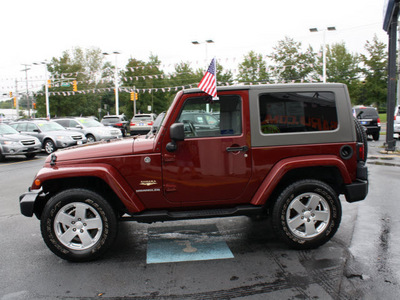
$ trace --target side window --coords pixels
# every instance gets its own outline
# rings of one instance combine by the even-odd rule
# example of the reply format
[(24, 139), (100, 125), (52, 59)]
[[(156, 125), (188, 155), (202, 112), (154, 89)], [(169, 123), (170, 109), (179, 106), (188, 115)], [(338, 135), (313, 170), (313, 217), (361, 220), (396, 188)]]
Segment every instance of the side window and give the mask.
[(69, 127), (74, 128), (78, 125), (80, 124), (78, 122), (74, 120), (70, 120), (69, 123)]
[(218, 100), (213, 100), (209, 97), (199, 97), (187, 99), (177, 121), (184, 124), (186, 138), (195, 137), (211, 137), (235, 135), (240, 135), (242, 132), (242, 102), (240, 97), (235, 95), (231, 95), (227, 96), (220, 96)]
[(30, 132), (34, 132), (35, 129), (38, 129), (36, 125), (31, 123), (28, 123), (27, 126), (27, 130), (25, 131)]
[(263, 94), (259, 96), (260, 119), (261, 131), (263, 134), (286, 133), (314, 131), (328, 131), (337, 129), (338, 125), (335, 97), (334, 93), (330, 92), (284, 92), (282, 93), (273, 93)]

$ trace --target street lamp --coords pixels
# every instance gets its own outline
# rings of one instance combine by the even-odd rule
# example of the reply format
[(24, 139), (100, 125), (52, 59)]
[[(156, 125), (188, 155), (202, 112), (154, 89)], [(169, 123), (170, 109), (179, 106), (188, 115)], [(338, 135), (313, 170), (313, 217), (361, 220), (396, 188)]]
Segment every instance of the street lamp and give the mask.
[(28, 115), (29, 119), (31, 116), (31, 105), (29, 96), (28, 79), (28, 75), (27, 71), (31, 69), (27, 67), (31, 65), (28, 64), (21, 64), (26, 67), (24, 68), (26, 69), (20, 71), (25, 71), (26, 79), (26, 93), (27, 101)]
[(325, 29), (311, 28), (308, 30), (313, 33), (313, 32), (317, 32), (322, 31), (323, 33), (323, 82), (326, 83), (326, 45), (325, 47), (326, 39), (326, 31), (334, 31), (337, 29), (333, 26), (330, 26)]
[(47, 62), (41, 62), (39, 63), (32, 63), (35, 65), (45, 65), (45, 95), (46, 111), (46, 115), (47, 119), (50, 119), (49, 101), (48, 83)]
[(119, 115), (119, 100), (118, 91), (119, 87), (118, 80), (118, 70), (117, 55), (122, 53), (115, 51), (111, 53), (104, 52), (103, 55), (109, 55), (114, 54), (115, 56), (115, 70), (114, 74), (115, 92), (115, 107), (116, 115)]
[(209, 40), (205, 40), (204, 42), (194, 41), (192, 41), (192, 44), (196, 45), (205, 44), (206, 58), (206, 62), (208, 59), (208, 44), (214, 43), (214, 41), (210, 39), (207, 39)]

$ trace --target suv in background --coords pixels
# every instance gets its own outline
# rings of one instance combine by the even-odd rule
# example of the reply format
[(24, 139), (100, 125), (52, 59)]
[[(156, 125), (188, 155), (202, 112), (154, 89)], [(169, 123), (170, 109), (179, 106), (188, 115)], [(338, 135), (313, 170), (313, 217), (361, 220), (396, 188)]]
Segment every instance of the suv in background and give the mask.
[(40, 141), (36, 138), (31, 136), (21, 134), (9, 125), (0, 122), (0, 161), (4, 160), (6, 156), (13, 155), (25, 155), (29, 159), (35, 157), (37, 153), (41, 153), (41, 145)]
[(365, 127), (367, 135), (371, 135), (373, 139), (373, 140), (378, 141), (380, 137), (380, 133), (381, 127), (379, 115), (377, 110), (373, 107), (360, 106), (356, 106), (354, 107), (353, 108), (353, 114), (358, 120), (361, 124), (361, 125)]
[(120, 129), (123, 136), (123, 137), (127, 136), (128, 133), (130, 133), (130, 123), (128, 119), (127, 119), (125, 115), (105, 115), (101, 121), (102, 124), (106, 126), (114, 127)]
[(73, 130), (82, 132), (86, 137), (88, 142), (93, 142), (103, 140), (108, 140), (120, 138), (122, 137), (122, 133), (119, 129), (107, 127), (99, 122), (92, 118), (78, 117), (73, 117), (71, 118), (62, 118), (54, 119), (54, 121), (61, 125), (69, 130)]
[(152, 126), (153, 125), (156, 118), (156, 114), (150, 113), (152, 114), (136, 114), (132, 119), (130, 123), (130, 132), (131, 136), (136, 135), (146, 134), (151, 130)]
[(71, 131), (67, 130), (63, 127), (55, 122), (51, 121), (43, 120), (28, 120), (24, 121), (18, 121), (12, 123), (9, 125), (19, 132), (25, 135), (33, 136), (39, 139), (45, 152), (49, 154), (55, 151), (59, 148), (64, 148), (72, 146), (79, 145), (86, 143), (87, 141), (86, 137), (81, 133), (77, 131)]
[[(111, 247), (117, 235), (119, 221), (133, 221), (149, 223), (160, 221), (237, 216), (270, 216), (274, 234), (294, 249), (312, 249), (322, 245), (331, 239), (339, 227), (342, 217), (342, 201), (353, 202), (365, 199), (368, 193), (367, 140), (365, 131), (353, 115), (347, 88), (344, 84), (319, 84), (287, 84), (219, 87), (217, 101), (197, 88), (179, 91), (158, 128), (147, 135), (108, 143), (102, 143), (55, 153), (48, 157), (43, 167), (37, 174), (27, 193), (20, 196), (20, 208), (23, 215), (30, 217), (34, 214), (40, 219), (42, 236), (48, 248), (61, 258), (73, 261), (94, 260)], [(213, 111), (215, 124), (197, 128), (187, 119), (193, 111), (204, 112), (193, 119), (203, 118)]]

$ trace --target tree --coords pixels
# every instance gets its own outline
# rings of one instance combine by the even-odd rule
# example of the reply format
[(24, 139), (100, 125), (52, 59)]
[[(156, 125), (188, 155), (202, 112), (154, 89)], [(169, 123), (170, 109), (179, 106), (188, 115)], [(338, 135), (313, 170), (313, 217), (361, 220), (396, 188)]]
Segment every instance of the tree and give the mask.
[(363, 97), (357, 101), (360, 103), (363, 102), (363, 104), (370, 105), (375, 104), (379, 108), (386, 106), (387, 88), (387, 67), (388, 63), (387, 47), (385, 43), (379, 41), (376, 35), (375, 35), (372, 41), (367, 41), (364, 48), (367, 51), (367, 55), (361, 54), (361, 61), (363, 65), (362, 72), (364, 76), (364, 82)]
[[(90, 92), (90, 91), (98, 87), (98, 79), (101, 78), (103, 69), (103, 57), (101, 50), (97, 48), (82, 50), (84, 49), (78, 47), (68, 51), (64, 51), (60, 58), (53, 57), (47, 67), (52, 79), (52, 89), (48, 92), (57, 93), (49, 96), (50, 112), (52, 116), (64, 116), (69, 115), (73, 116), (80, 115), (95, 115), (100, 105), (100, 96)], [(39, 116), (46, 116), (45, 99), (43, 92), (37, 98), (37, 110)], [(74, 93), (72, 85), (74, 79), (77, 83), (78, 91)], [(63, 86), (63, 84), (70, 84), (70, 87)]]
[(239, 69), (238, 80), (240, 82), (250, 83), (267, 82), (269, 79), (268, 73), (266, 71), (266, 63), (263, 59), (261, 54), (258, 54), (251, 50), (247, 55), (244, 56), (244, 62), (240, 63), (238, 69)]
[(301, 42), (297, 42), (293, 39), (286, 36), (284, 40), (278, 41), (278, 45), (273, 48), (274, 52), (269, 57), (272, 61), (272, 73), (276, 81), (281, 82), (299, 82), (311, 80), (311, 78), (315, 73), (316, 58), (311, 46), (304, 52), (300, 52), (301, 46)]

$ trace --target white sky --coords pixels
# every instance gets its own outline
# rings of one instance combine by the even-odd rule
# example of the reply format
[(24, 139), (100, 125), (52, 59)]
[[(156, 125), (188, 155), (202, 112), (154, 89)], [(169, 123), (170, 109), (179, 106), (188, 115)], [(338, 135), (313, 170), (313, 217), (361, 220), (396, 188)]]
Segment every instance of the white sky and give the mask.
[[(62, 52), (78, 46), (84, 48), (97, 47), (106, 52), (119, 51), (118, 64), (121, 69), (130, 57), (146, 61), (151, 53), (158, 55), (164, 66), (184, 61), (193, 61), (192, 67), (206, 67), (213, 56), (221, 60), (223, 66), (225, 61), (237, 65), (248, 52), (253, 50), (264, 55), (271, 53), (274, 46), (286, 36), (293, 38), (305, 47), (311, 44), (316, 51), (322, 45), (323, 33), (309, 33), (309, 27), (325, 28), (329, 26), (335, 26), (337, 31), (326, 33), (326, 44), (344, 41), (350, 52), (364, 52), (364, 43), (376, 34), (381, 41), (387, 43), (387, 34), (382, 29), (384, 0), (244, 0), (143, 0), (139, 1), (133, 0), (71, 0), (67, 1), (43, 0), (3, 0), (0, 21), (2, 36), (2, 46), (0, 52), (0, 92), (4, 92), (4, 80), (12, 78), (25, 78), (22, 64), (29, 64), (61, 56)], [(44, 66), (32, 66), (28, 76), (38, 73), (44, 74)], [(205, 44), (194, 45), (190, 42), (194, 40), (203, 41), (210, 38), (216, 42), (208, 45), (207, 50)], [(114, 65), (115, 57), (109, 58)]]

